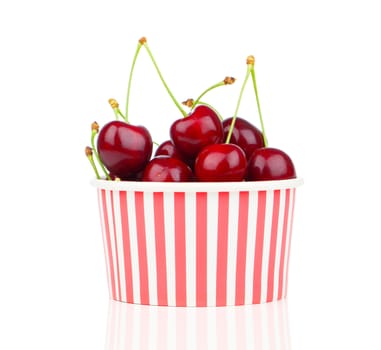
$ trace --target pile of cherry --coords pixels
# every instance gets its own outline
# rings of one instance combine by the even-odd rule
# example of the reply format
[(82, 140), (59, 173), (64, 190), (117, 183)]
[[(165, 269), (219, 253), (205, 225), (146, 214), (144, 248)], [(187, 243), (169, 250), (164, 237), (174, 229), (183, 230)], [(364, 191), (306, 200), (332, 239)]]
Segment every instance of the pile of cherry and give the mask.
[[(126, 113), (121, 113), (118, 103), (112, 98), (109, 102), (114, 111), (116, 119), (106, 124), (101, 129), (95, 121), (92, 125), (91, 147), (86, 147), (86, 153), (98, 179), (129, 181), (182, 182), (198, 181), (203, 182), (257, 181), (290, 179), (296, 177), (295, 168), (291, 159), (284, 151), (276, 148), (268, 147), (260, 107), (256, 85), (253, 56), (247, 57), (247, 72), (233, 117), (223, 119), (213, 107), (199, 100), (210, 88), (203, 93), (198, 99), (185, 101), (190, 110), (187, 114), (174, 98), (163, 78), (148, 46), (145, 38), (140, 38), (131, 70), (127, 96)], [(175, 120), (170, 127), (169, 139), (158, 145), (153, 155), (154, 143), (148, 129), (143, 126), (131, 124), (128, 120), (128, 100), (134, 66), (141, 46), (146, 48), (164, 85), (172, 99), (183, 115), (180, 119)], [(245, 85), (250, 75), (252, 77), (262, 129), (260, 130), (247, 120), (237, 117), (237, 113)], [(235, 78), (225, 78), (224, 81), (212, 87), (234, 83)], [(105, 176), (100, 176), (93, 155), (94, 155)]]

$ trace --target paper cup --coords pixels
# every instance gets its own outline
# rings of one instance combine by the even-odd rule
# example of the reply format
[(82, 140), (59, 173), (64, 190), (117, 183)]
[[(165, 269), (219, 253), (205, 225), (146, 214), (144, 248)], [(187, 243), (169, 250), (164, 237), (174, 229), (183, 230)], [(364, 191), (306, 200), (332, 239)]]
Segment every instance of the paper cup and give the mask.
[(128, 303), (167, 306), (217, 306), (257, 304), (283, 299), (287, 294), (288, 270), (296, 188), (302, 184), (301, 178), (277, 181), (206, 183), (201, 182), (187, 183), (163, 183), (95, 180), (91, 183), (97, 188), (110, 297), (114, 300)]

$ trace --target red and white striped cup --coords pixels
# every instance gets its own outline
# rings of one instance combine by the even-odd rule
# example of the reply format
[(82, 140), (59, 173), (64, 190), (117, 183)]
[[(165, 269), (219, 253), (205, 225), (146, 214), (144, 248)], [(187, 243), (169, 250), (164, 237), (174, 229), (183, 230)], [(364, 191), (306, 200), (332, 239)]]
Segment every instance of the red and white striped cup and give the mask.
[(163, 183), (93, 180), (93, 185), (97, 188), (110, 296), (113, 300), (138, 304), (169, 306), (216, 306), (258, 304), (283, 299), (287, 293), (288, 269), (296, 188), (302, 184), (301, 178), (277, 181), (206, 183), (201, 182), (187, 183)]

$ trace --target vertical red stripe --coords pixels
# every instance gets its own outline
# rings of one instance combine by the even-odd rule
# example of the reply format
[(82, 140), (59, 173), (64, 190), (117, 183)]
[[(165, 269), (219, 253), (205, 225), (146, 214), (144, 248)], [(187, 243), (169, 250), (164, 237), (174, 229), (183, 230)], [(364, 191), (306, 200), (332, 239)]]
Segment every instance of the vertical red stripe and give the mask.
[(274, 190), (273, 197), (273, 208), (271, 229), (270, 248), (268, 271), (267, 299), (267, 303), (274, 299), (274, 276), (276, 253), (277, 236), (278, 228), (279, 213), (280, 201), (280, 190)]
[(216, 288), (216, 306), (222, 306), (226, 305), (226, 293), (227, 271), (227, 260), (228, 238), (229, 207), (229, 192), (220, 192), (218, 195), (218, 225), (217, 258), (217, 265)]
[(132, 267), (131, 258), (130, 238), (128, 213), (127, 204), (127, 196), (126, 191), (120, 191), (120, 210), (122, 230), (123, 243), (124, 265), (125, 276), (126, 286), (126, 299), (128, 303), (134, 303), (133, 292)]
[(121, 292), (120, 273), (119, 261), (118, 246), (116, 224), (115, 218), (114, 201), (114, 195), (113, 191), (110, 191), (111, 201), (112, 218), (114, 230), (114, 246), (116, 262), (116, 267), (115, 265), (116, 270), (118, 286), (117, 285), (118, 296), (118, 300), (121, 300)]
[(185, 223), (185, 193), (181, 192), (174, 192), (174, 208), (175, 214), (174, 218), (175, 228), (175, 262), (176, 266), (175, 270), (176, 280), (176, 306), (186, 306), (186, 243), (185, 234), (186, 230)]
[(149, 294), (148, 273), (147, 258), (146, 241), (146, 237), (144, 217), (144, 192), (135, 192), (135, 200), (136, 222), (137, 235), (138, 255), (139, 262), (140, 282), (140, 299), (141, 304), (149, 304)]
[(163, 194), (162, 192), (156, 192), (153, 194), (154, 208), (154, 217), (155, 237), (156, 259), (157, 287), (157, 295), (158, 305), (165, 306), (168, 304), (167, 295), (167, 283), (166, 258), (165, 235), (164, 203)]
[(261, 300), (261, 288), (262, 266), (263, 245), (264, 239), (265, 218), (266, 208), (266, 191), (258, 191), (258, 207), (257, 212), (256, 233), (255, 248), (254, 265), (253, 288), (253, 304), (259, 304)]
[(103, 217), (105, 229), (105, 233), (108, 256), (108, 261), (110, 268), (109, 274), (110, 274), (112, 299), (116, 300), (115, 276), (115, 275), (112, 250), (111, 246), (110, 231), (108, 219), (108, 212), (106, 200), (106, 191), (102, 189), (101, 192), (101, 199), (103, 211)]
[(236, 281), (235, 304), (240, 305), (244, 304), (245, 294), (245, 282), (246, 260), (247, 231), (248, 229), (248, 210), (249, 192), (240, 192), (239, 197), (239, 209), (238, 226), (237, 249), (236, 272)]
[(196, 195), (196, 306), (207, 306), (207, 192), (197, 192)]
[(292, 189), (293, 197), (291, 212), (290, 220), (291, 220), (290, 224), (289, 237), (288, 236), (289, 245), (286, 265), (286, 277), (285, 286), (284, 297), (288, 296), (287, 295), (288, 285), (288, 280), (289, 264), (291, 245), (292, 236), (293, 224), (294, 213), (295, 199), (295, 189), (296, 188)]
[(283, 224), (282, 237), (281, 248), (279, 272), (278, 292), (278, 296), (277, 298), (278, 300), (282, 298), (283, 292), (284, 270), (286, 241), (287, 237), (287, 232), (289, 213), (290, 192), (290, 188), (286, 190), (285, 203), (284, 217)]

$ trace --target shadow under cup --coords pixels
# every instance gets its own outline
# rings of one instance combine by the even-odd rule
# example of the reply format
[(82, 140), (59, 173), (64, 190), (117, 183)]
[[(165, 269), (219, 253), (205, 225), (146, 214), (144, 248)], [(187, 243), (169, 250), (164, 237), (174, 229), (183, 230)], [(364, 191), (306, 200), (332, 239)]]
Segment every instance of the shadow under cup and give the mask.
[(167, 306), (217, 306), (257, 304), (283, 299), (287, 293), (288, 271), (296, 189), (304, 182), (299, 179), (251, 182), (200, 183), (162, 183), (95, 180), (91, 183), (97, 188), (109, 290), (111, 299), (128, 303)]

